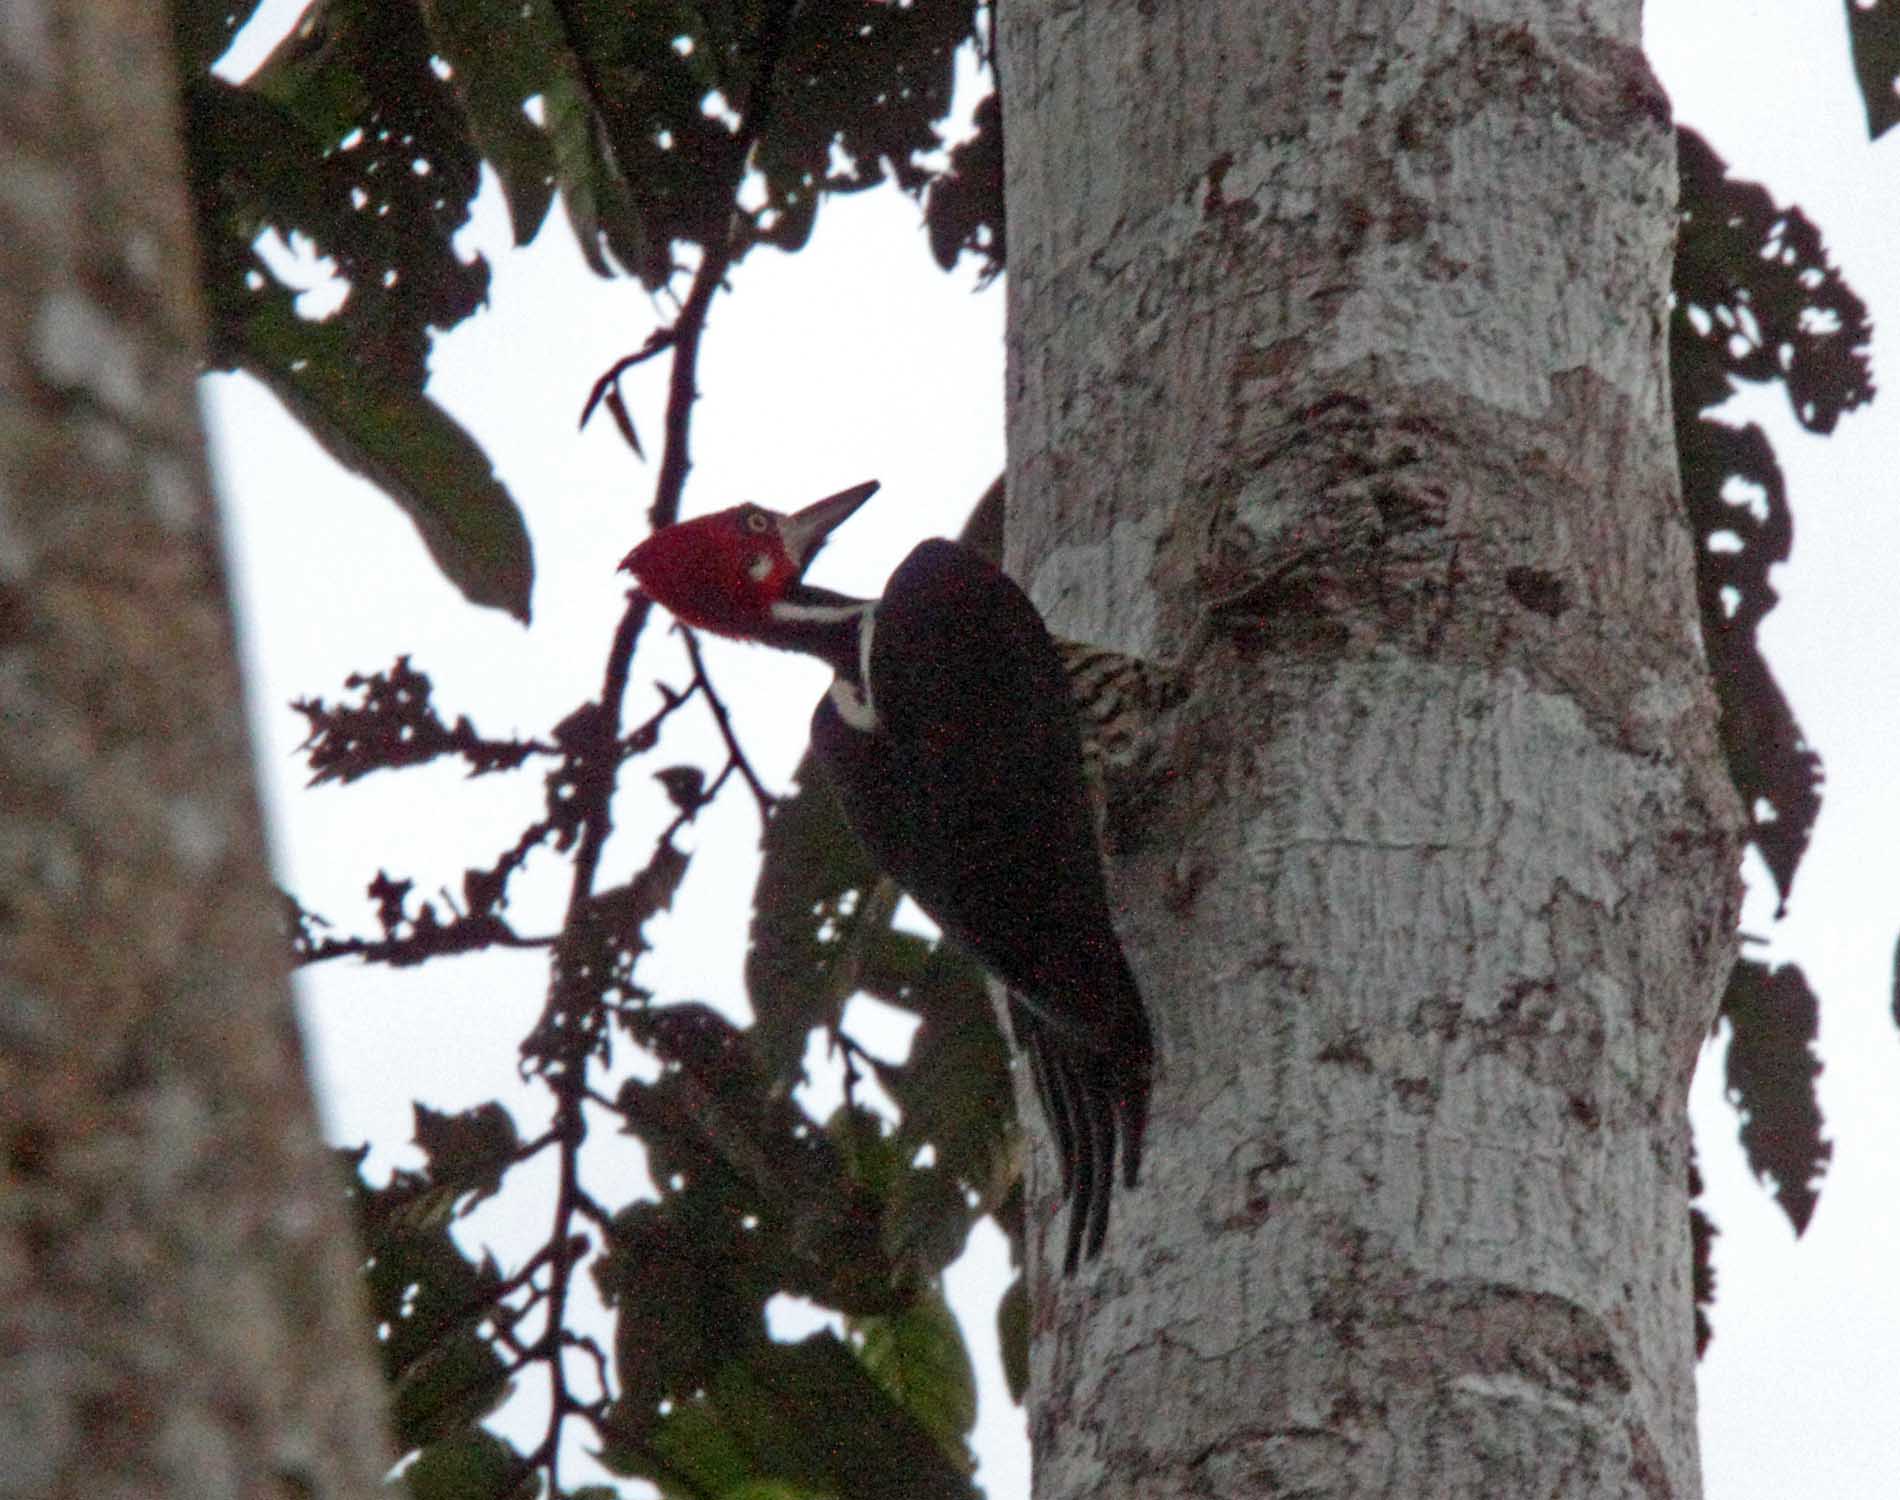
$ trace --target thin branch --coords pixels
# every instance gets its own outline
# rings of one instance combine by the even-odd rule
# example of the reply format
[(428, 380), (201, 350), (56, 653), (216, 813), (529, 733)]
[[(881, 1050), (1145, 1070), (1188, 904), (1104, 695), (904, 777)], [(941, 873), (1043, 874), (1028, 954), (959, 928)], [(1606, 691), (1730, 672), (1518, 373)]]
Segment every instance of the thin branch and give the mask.
[[(563, 1425), (569, 1416), (590, 1411), (568, 1389), (564, 1357), (569, 1338), (565, 1320), (573, 1272), (585, 1255), (585, 1243), (571, 1233), (576, 1214), (608, 1221), (580, 1184), (579, 1150), (587, 1132), (583, 1108), (589, 1096), (588, 1067), (609, 1013), (601, 1003), (603, 976), (569, 969), (570, 956), (557, 944), (546, 1013), (527, 1049), (556, 1101), (551, 1133), (558, 1143), (559, 1181), (549, 1245), (552, 1249), (544, 1333), (525, 1354), (547, 1363), (550, 1401), (547, 1428), (525, 1467), (544, 1470), (549, 1494), (559, 1494), (558, 1462)], [(632, 593), (609, 648), (600, 695), (591, 714), (573, 716), (561, 744), (568, 751), (574, 813), (581, 829), (562, 929), (564, 937), (584, 936), (593, 914), (594, 890), (604, 845), (612, 829), (611, 803), (619, 768), (626, 758), (620, 727), (634, 651), (649, 615), (650, 601)], [(671, 356), (662, 458), (649, 519), (655, 530), (677, 521), (690, 462), (689, 447), (700, 344), (711, 305), (739, 251), (736, 213), (719, 243), (705, 246), (690, 289), (670, 330), (649, 337), (648, 354), (670, 345)], [(733, 145), (729, 189), (735, 204), (752, 147), (768, 125), (773, 104), (773, 79), (790, 32), (798, 0), (775, 0), (756, 34), (756, 62)], [(606, 87), (582, 41), (573, 0), (555, 0), (555, 9), (598, 120)], [(771, 801), (742, 757), (689, 638), (697, 679), (763, 812)], [(662, 710), (631, 738), (650, 746), (661, 720), (691, 694), (666, 694)], [(608, 1394), (607, 1368), (598, 1360), (603, 1397)], [(535, 1057), (543, 1038), (551, 1045)], [(674, 829), (691, 815), (683, 811)]]
[(671, 347), (674, 337), (673, 329), (661, 328), (653, 331), (641, 349), (635, 353), (621, 358), (597, 380), (583, 406), (578, 425), (584, 429), (594, 411), (626, 372)]
[(294, 951), (291, 960), (293, 967), (303, 967), (345, 956), (357, 956), (368, 962), (407, 968), (435, 958), (495, 948), (530, 949), (550, 946), (551, 939), (517, 934), (496, 916), (484, 915), (431, 924), (414, 918), (408, 919), (415, 929), (408, 934), (374, 939), (360, 937), (326, 938)]
[(690, 684), (684, 692), (677, 691), (664, 682), (656, 681), (652, 684), (662, 697), (662, 707), (621, 740), (620, 759), (624, 760), (651, 750), (657, 742), (659, 729), (667, 717), (685, 704), (698, 689), (697, 684)]
[[(611, 1386), (608, 1363), (603, 1352), (596, 1341), (590, 1337), (570, 1332), (564, 1336), (567, 1347), (577, 1349), (589, 1356), (593, 1362), (600, 1392), (600, 1401), (604, 1402), (611, 1392)], [(576, 1401), (575, 1409), (584, 1413), (592, 1412), (601, 1402), (582, 1404)]]
[(735, 736), (726, 707), (714, 688), (706, 672), (696, 635), (690, 628), (681, 627), (680, 631), (693, 667), (695, 686), (703, 692), (727, 748), (731, 762), (747, 782), (757, 803), (762, 821), (769, 818), (778, 801), (764, 786), (749, 763)]
[(602, 1231), (611, 1231), (614, 1217), (595, 1199), (583, 1190), (578, 1195), (576, 1203), (576, 1211), (583, 1217), (593, 1221)]
[[(688, 449), (692, 407), (697, 398), (696, 376), (699, 346), (712, 301), (740, 249), (730, 225), (720, 243), (705, 246), (688, 295), (674, 326), (674, 347), (665, 420), (665, 448), (649, 523), (655, 531), (677, 520), (685, 479), (691, 465)], [(757, 62), (733, 143), (731, 197), (735, 205), (734, 220), (739, 219), (736, 203), (752, 148), (768, 129), (776, 102), (774, 81), (798, 7), (798, 0), (778, 0), (767, 11), (757, 34)]]
[(570, 1403), (563, 1353), (566, 1305), (573, 1271), (580, 1258), (568, 1234), (579, 1190), (579, 1148), (584, 1135), (580, 1090), (585, 1088), (585, 1054), (549, 1079), (557, 1097), (557, 1116), (554, 1128), (560, 1139), (560, 1182), (549, 1249), (553, 1250), (545, 1331), (529, 1354), (545, 1351), (550, 1389), (550, 1414), (542, 1445), (550, 1494), (559, 1494), (559, 1441)]

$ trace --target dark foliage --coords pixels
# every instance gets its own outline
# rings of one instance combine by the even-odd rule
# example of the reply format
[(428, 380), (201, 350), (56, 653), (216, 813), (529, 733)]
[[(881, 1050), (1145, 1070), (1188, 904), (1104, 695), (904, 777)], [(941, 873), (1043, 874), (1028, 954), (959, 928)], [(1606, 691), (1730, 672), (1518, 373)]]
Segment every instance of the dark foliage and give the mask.
[[(608, 647), (601, 692), (538, 737), (497, 741), (435, 706), (430, 681), (409, 661), (348, 679), (349, 697), (302, 702), (313, 783), (337, 783), (454, 757), (476, 776), (542, 767), (543, 810), (453, 895), (419, 898), (413, 877), (381, 870), (369, 884), (371, 930), (343, 931), (285, 898), (288, 935), (302, 963), (349, 955), (396, 966), (496, 947), (536, 947), (550, 959), (547, 1005), (522, 1045), (522, 1072), (553, 1100), (552, 1125), (525, 1143), (497, 1105), (453, 1117), (417, 1110), (426, 1167), (357, 1191), (411, 1491), (426, 1497), (611, 1493), (561, 1487), (563, 1435), (579, 1422), (612, 1472), (654, 1480), (667, 1494), (787, 1493), (968, 1495), (974, 1376), (936, 1280), (984, 1211), (1020, 1228), (1004, 1056), (975, 980), (935, 946), (887, 927), (894, 901), (848, 861), (798, 872), (808, 920), (765, 932), (749, 977), (761, 1024), (746, 1032), (695, 1001), (658, 1002), (637, 980), (649, 921), (669, 905), (688, 868), (676, 834), (735, 779), (748, 787), (774, 841), (797, 826), (753, 774), (689, 636), (692, 681), (631, 730), (620, 719), (647, 608), (634, 599)], [(333, 0), (242, 89), (196, 78), (189, 87), (201, 213), (218, 242), (209, 261), (224, 357), (324, 405), (305, 416), (367, 449), (415, 439), (428, 338), (478, 303), (487, 269), (453, 255), (478, 156), (501, 175), (519, 240), (533, 236), (557, 188), (597, 270), (671, 282), (682, 243), (702, 251), (680, 311), (595, 388), (637, 455), (641, 447), (614, 381), (632, 363), (665, 356), (672, 372), (652, 520), (675, 518), (685, 477), (700, 333), (728, 268), (755, 243), (802, 244), (822, 191), (864, 187), (888, 174), (916, 192), (973, 3), (755, 3), (627, 8), (594, 0), (435, 0), (378, 7)], [(657, 748), (668, 718), (699, 698), (729, 750), (722, 769), (670, 764), (654, 776), (673, 816), (632, 878), (606, 889), (597, 880), (622, 767)], [(463, 1252), (453, 1225), (522, 1166), (548, 1158), (558, 1184), (543, 1246), (514, 1268)], [(297, 231), (346, 269), (350, 297), (328, 321), (305, 322), (251, 247), (262, 226)], [(568, 908), (556, 933), (524, 936), (508, 918), (512, 880), (539, 849), (572, 863)], [(844, 1028), (841, 1008), (855, 988), (917, 1008), (924, 1021), (902, 1064), (870, 1055)], [(582, 1148), (606, 1124), (642, 1142), (656, 1187), (643, 1202), (603, 1196)], [(811, 1026), (826, 1027), (847, 1061), (847, 1104), (822, 1125), (792, 1100)], [(550, 1413), (542, 1439), (522, 1452), (480, 1425), (510, 1389), (538, 1376)], [(439, 527), (464, 523), (471, 475), (447, 462), (444, 489), (426, 451), (419, 473), (378, 475), (417, 488)], [(783, 1293), (838, 1311), (845, 1329), (788, 1346), (769, 1336), (766, 1304)], [(614, 1319), (605, 1341), (580, 1330), (573, 1298), (584, 1271)], [(222, 25), (187, 2), (179, 12), (204, 60)], [(375, 410), (357, 426), (346, 394), (320, 387), (348, 371)], [(884, 1122), (855, 1097), (873, 1076), (901, 1113)], [(427, 129), (384, 94), (407, 76)], [(764, 201), (734, 212), (747, 170), (763, 173)], [(383, 191), (396, 160), (417, 180)]]
[[(239, 88), (200, 71), (187, 76), (184, 91), (186, 139), (207, 298), (211, 359), (217, 368), (247, 370), (269, 386), (339, 462), (377, 483), (406, 509), (444, 573), (473, 600), (528, 617), (533, 559), (521, 517), (477, 443), (423, 392), (430, 332), (452, 327), (483, 304), (490, 275), (485, 260), (459, 255), (453, 243), (478, 184), (480, 159), (455, 96), (433, 68), (434, 45), (413, 3), (331, 0), (314, 8), (247, 86)], [(257, 243), (270, 231), (330, 258), (349, 290), (341, 308), (319, 321), (299, 313), (297, 292), (278, 279)], [(201, 4), (179, 4), (177, 28), (198, 54), (217, 29)]]
[(1843, 0), (1857, 78), (1865, 107), (1870, 139), (1877, 139), (1900, 120), (1900, 4), (1895, 0)]
[(1756, 628), (1776, 602), (1769, 569), (1788, 558), (1793, 525), (1779, 468), (1759, 427), (1732, 428), (1709, 417), (1742, 382), (1784, 384), (1796, 419), (1814, 432), (1829, 433), (1841, 415), (1871, 400), (1866, 309), (1829, 262), (1818, 231), (1796, 208), (1782, 208), (1758, 185), (1729, 179), (1722, 163), (1697, 134), (1679, 132), (1682, 213), (1671, 334), (1671, 370), (1684, 494), (1697, 542), (1699, 599), (1730, 767), (1750, 817), (1750, 835), (1786, 900), (1819, 807), (1819, 768), (1760, 652)]
[[(436, 1115), (435, 1123), (451, 1140), (438, 1142), (424, 1171), (398, 1171), (384, 1188), (370, 1188), (357, 1173), (366, 1150), (347, 1153), (359, 1226), (370, 1253), (365, 1276), (385, 1374), (390, 1383), (397, 1440), (404, 1450), (419, 1449), (469, 1430), (508, 1396), (511, 1373), (502, 1349), (531, 1303), (531, 1274), (507, 1278), (489, 1256), (472, 1261), (464, 1255), (450, 1231), (459, 1192), (454, 1180), (466, 1172), (455, 1137), (479, 1134), (467, 1119), (459, 1122)], [(502, 1114), (503, 1128), (511, 1146), (514, 1132)], [(494, 1141), (476, 1147), (485, 1158)], [(418, 1131), (424, 1128), (423, 1112), (418, 1110)]]
[(862, 936), (887, 932), (895, 904), (894, 891), (879, 890), (877, 872), (845, 823), (834, 796), (808, 755), (796, 773), (797, 791), (782, 801), (763, 835), (761, 877), (756, 889), (745, 975), (755, 1011), (754, 1042), (769, 1067), (782, 1074), (796, 1067), (813, 1026), (836, 1032), (845, 1003), (857, 989), (866, 958)]
[(328, 706), (322, 700), (298, 699), (291, 707), (306, 718), (311, 732), (302, 747), (313, 772), (311, 786), (335, 779), (347, 783), (376, 770), (421, 764), (452, 753), (468, 762), (472, 775), (518, 768), (529, 756), (557, 754), (557, 746), (541, 742), (487, 740), (476, 734), (466, 715), (451, 730), (436, 716), (430, 701), (431, 685), (427, 676), (413, 669), (404, 654), (387, 673), (351, 674), (344, 685), (363, 694), (362, 703)]
[(973, 117), (974, 135), (951, 150), (947, 170), (930, 183), (925, 194), (926, 221), (934, 257), (942, 268), (949, 271), (965, 251), (982, 260), (981, 281), (986, 283), (1004, 270), (1007, 250), (1005, 224), (1002, 212), (1004, 159), (1001, 93), (993, 91), (978, 104)]
[[(893, 1140), (907, 1161), (928, 1148), (934, 1165), (912, 1170), (905, 1185), (902, 1221), (893, 1228), (898, 1240), (937, 1264), (955, 1257), (976, 1215), (1000, 1212), (1018, 1181), (1007, 1048), (995, 1024), (981, 971), (953, 948), (916, 937), (893, 926), (899, 893), (879, 876), (849, 830), (828, 784), (808, 757), (799, 769), (797, 793), (781, 802), (764, 840), (745, 977), (756, 1018), (751, 1035), (759, 1055), (783, 1076), (796, 1071), (810, 1030), (822, 1027), (845, 1050), (848, 1086), (867, 1071), (901, 1110)], [(912, 1012), (922, 1021), (903, 1064), (884, 1061), (856, 1047), (841, 1027), (844, 1003), (859, 992)], [(1005, 1227), (1019, 1232), (1020, 1218), (1005, 1218)]]
[[(173, 0), (182, 58), (187, 141), (216, 366), (249, 371), (271, 388), (339, 461), (383, 488), (412, 517), (442, 572), (472, 600), (528, 617), (534, 564), (520, 513), (477, 442), (423, 391), (431, 332), (451, 329), (483, 303), (489, 266), (455, 248), (485, 160), (501, 182), (518, 244), (537, 235), (557, 191), (589, 263), (600, 276), (631, 274), (656, 291), (684, 277), (689, 247), (720, 272), (760, 243), (795, 251), (809, 238), (822, 195), (893, 181), (922, 193), (952, 89), (956, 48), (972, 34), (977, 0), (662, 1), (629, 6), (618, 0), (316, 0), (292, 36), (240, 87), (206, 71), (254, 5), (212, 0)], [(328, 258), (349, 286), (341, 308), (321, 319), (306, 318), (257, 245), (270, 232)], [(637, 451), (630, 418), (616, 399), (609, 408)]]
[[(828, 1021), (859, 1067), (871, 1068), (905, 1113), (895, 1130), (853, 1103), (820, 1127), (788, 1092), (802, 1075), (802, 1047), (771, 1046), (697, 1002), (655, 1003), (634, 977), (649, 920), (669, 906), (688, 866), (674, 836), (740, 772), (737, 751), (717, 777), (677, 764), (656, 775), (676, 813), (643, 867), (621, 885), (595, 892), (585, 881), (555, 937), (521, 938), (504, 920), (509, 885), (531, 849), (545, 845), (584, 859), (619, 765), (657, 747), (666, 720), (697, 697), (717, 703), (702, 672), (684, 692), (663, 687), (657, 714), (624, 737), (595, 705), (584, 705), (539, 742), (486, 742), (463, 717), (447, 729), (425, 676), (403, 658), (389, 672), (351, 678), (361, 702), (303, 703), (315, 780), (343, 782), (456, 754), (478, 774), (519, 770), (531, 756), (550, 758), (543, 813), (490, 867), (465, 873), (462, 900), (415, 901), (413, 881), (380, 871), (369, 885), (376, 933), (344, 937), (288, 901), (295, 953), (305, 963), (349, 954), (397, 966), (498, 946), (541, 946), (553, 963), (547, 1010), (523, 1046), (524, 1068), (555, 1096), (554, 1126), (526, 1143), (498, 1103), (450, 1116), (417, 1106), (415, 1138), (428, 1164), (355, 1189), (401, 1444), (418, 1454), (409, 1482), (417, 1495), (532, 1494), (537, 1473), (556, 1485), (560, 1433), (568, 1420), (590, 1424), (608, 1467), (679, 1493), (722, 1493), (756, 1483), (843, 1493), (910, 1493), (967, 1497), (974, 1384), (960, 1335), (935, 1286), (978, 1212), (997, 1209), (1013, 1183), (1002, 1155), (1008, 1099), (1002, 1059), (979, 992), (956, 995), (952, 1013), (928, 1017), (906, 1064), (873, 1060)], [(515, 1269), (465, 1254), (452, 1233), (456, 1219), (501, 1188), (512, 1169), (546, 1155), (557, 1161), (560, 1189), (544, 1245)], [(640, 1139), (657, 1189), (654, 1198), (609, 1207), (582, 1171), (588, 1115)], [(918, 974), (937, 997), (954, 993), (930, 971), (949, 959), (924, 941), (887, 931), (861, 957), (862, 986), (902, 1004)], [(480, 1427), (522, 1375), (543, 1371), (555, 1405), (546, 1439), (524, 1454)], [(848, 1340), (823, 1335), (789, 1347), (770, 1337), (765, 1306), (786, 1293), (844, 1313)], [(585, 1269), (615, 1320), (610, 1349), (573, 1326), (570, 1288)], [(612, 1096), (600, 1092), (618, 1038), (657, 1064), (657, 1077), (620, 1076)], [(773, 1015), (774, 989), (761, 978), (755, 992)], [(799, 971), (780, 975), (794, 1009)]]
[[(1777, 601), (1769, 571), (1789, 556), (1793, 524), (1781, 471), (1761, 429), (1726, 425), (1711, 416), (1741, 381), (1785, 384), (1795, 417), (1813, 432), (1829, 433), (1841, 415), (1871, 399), (1866, 308), (1830, 265), (1818, 231), (1797, 209), (1780, 207), (1759, 185), (1735, 181), (1700, 136), (1685, 130), (1678, 135), (1683, 222), (1675, 273), (1676, 304), (1671, 326), (1671, 368), (1684, 496), (1697, 544), (1698, 592), (1728, 762), (1748, 815), (1750, 834), (1785, 903), (1820, 807), (1820, 768), (1761, 652), (1757, 627)], [(1816, 1183), (1828, 1153), (1814, 1087), (1812, 997), (1797, 969), (1777, 969), (1771, 982), (1759, 965), (1744, 961), (1735, 969), (1722, 1009), (1730, 1024), (1729, 1091), (1743, 1119), (1742, 1142), (1756, 1173), (1777, 1183), (1777, 1199), (1799, 1232), (1811, 1214)]]
[(1713, 1259), (1713, 1242), (1720, 1232), (1698, 1202), (1704, 1190), (1704, 1184), (1692, 1144), (1689, 1165), (1688, 1195), (1690, 1202), (1691, 1259), (1691, 1281), (1695, 1315), (1696, 1351), (1698, 1360), (1704, 1355), (1713, 1335), (1709, 1314), (1715, 1302), (1716, 1274)]
[[(879, 1386), (873, 1365), (827, 1335), (789, 1348), (768, 1335), (764, 1306), (780, 1292), (804, 1296), (848, 1314), (861, 1339), (934, 1304), (926, 1268), (893, 1253), (891, 1193), (902, 1171), (875, 1118), (849, 1107), (820, 1131), (760, 1067), (746, 1035), (707, 1007), (683, 1003), (628, 1014), (627, 1030), (663, 1062), (658, 1081), (624, 1083), (616, 1105), (626, 1128), (644, 1141), (660, 1197), (622, 1209), (605, 1227), (605, 1253), (593, 1264), (596, 1282), (615, 1317), (617, 1396), (599, 1412), (609, 1467), (660, 1482), (705, 1479), (713, 1466), (725, 1481), (770, 1479), (840, 1493), (877, 1451), (880, 1430), (903, 1445), (916, 1482), (928, 1493), (968, 1495), (966, 1466), (958, 1460), (968, 1423), (941, 1428), (944, 1410), (936, 1399), (914, 1411)], [(827, 1388), (843, 1404), (804, 1406)], [(801, 1398), (797, 1378), (816, 1383)]]
[(1770, 967), (1745, 957), (1737, 963), (1722, 1010), (1731, 1030), (1726, 1066), (1727, 1094), (1742, 1117), (1741, 1141), (1756, 1175), (1774, 1184), (1774, 1196), (1798, 1234), (1806, 1229), (1817, 1199), (1819, 1184), (1832, 1153), (1832, 1144), (1821, 1137), (1822, 1121), (1814, 1086), (1822, 1067), (1814, 1051), (1818, 1022), (1818, 1003), (1800, 970), (1793, 966)]

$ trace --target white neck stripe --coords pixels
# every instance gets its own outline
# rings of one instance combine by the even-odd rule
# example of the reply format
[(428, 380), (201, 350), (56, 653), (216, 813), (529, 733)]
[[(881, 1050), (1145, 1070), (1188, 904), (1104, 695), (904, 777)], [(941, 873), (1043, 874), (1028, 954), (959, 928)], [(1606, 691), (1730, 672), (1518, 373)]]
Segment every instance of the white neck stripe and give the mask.
[(872, 698), (872, 655), (876, 615), (876, 608), (874, 603), (863, 609), (859, 631), (859, 680), (867, 709), (875, 719), (875, 708)]
[(869, 602), (857, 600), (835, 603), (805, 603), (780, 600), (769, 604), (768, 611), (773, 620), (785, 623), (840, 623), (860, 614), (868, 620), (872, 607)]
[(828, 694), (844, 723), (853, 729), (866, 734), (878, 730), (879, 722), (874, 705), (870, 701), (868, 692), (862, 692), (842, 677), (834, 679)]
[(871, 662), (875, 622), (875, 602), (863, 605), (859, 633), (859, 669), (858, 682), (854, 684), (842, 676), (835, 677), (830, 689), (829, 695), (841, 718), (852, 729), (865, 733), (874, 733), (881, 727), (871, 688)]

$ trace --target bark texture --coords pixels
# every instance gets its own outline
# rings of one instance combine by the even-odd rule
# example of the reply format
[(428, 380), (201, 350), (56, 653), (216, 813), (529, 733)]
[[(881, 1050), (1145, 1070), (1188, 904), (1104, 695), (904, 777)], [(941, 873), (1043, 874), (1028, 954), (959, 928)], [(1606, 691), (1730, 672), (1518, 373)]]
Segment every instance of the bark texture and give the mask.
[(1161, 1035), (1162, 1060), (1143, 1185), (1119, 1198), (1105, 1258), (1070, 1284), (1053, 1275), (1050, 1172), (1039, 1173), (1031, 1425), (1040, 1496), (1693, 1496), (1698, 1493), (1683, 1098), (1733, 953), (1738, 811), (1719, 759), (1671, 437), (1664, 325), (1675, 216), (1669, 109), (1641, 54), (1636, 0), (1532, 2), (1013, 0), (999, 7), (1009, 211), (1010, 560), (1059, 633), (1162, 659), (1194, 646), (1187, 705), (1157, 727), (1151, 770), (1110, 797), (1123, 929)]
[(0, 1049), (0, 1497), (335, 1497), (377, 1494), (387, 1448), (339, 1175), (317, 1142), (276, 931), (195, 400), (199, 334), (164, 11), (145, 0), (5, 0), (0, 15)]

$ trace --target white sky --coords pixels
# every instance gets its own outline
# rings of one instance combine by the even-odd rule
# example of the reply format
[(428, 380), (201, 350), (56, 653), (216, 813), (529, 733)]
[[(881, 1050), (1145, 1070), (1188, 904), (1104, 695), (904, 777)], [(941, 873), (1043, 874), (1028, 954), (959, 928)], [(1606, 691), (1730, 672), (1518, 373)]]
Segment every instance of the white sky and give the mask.
[[(382, 861), (425, 893), (492, 859), (539, 806), (538, 773), (468, 783), (446, 768), (385, 774), (347, 789), (303, 790), (292, 697), (339, 695), (343, 678), (407, 654), (435, 680), (438, 707), (495, 734), (541, 732), (595, 690), (623, 593), (611, 567), (643, 530), (654, 471), (632, 461), (605, 418), (577, 435), (578, 406), (598, 372), (637, 345), (662, 314), (640, 290), (586, 273), (557, 210), (536, 246), (509, 254), (503, 215), (489, 194), (472, 231), (495, 265), (489, 309), (436, 346), (432, 392), (479, 436), (525, 510), (537, 557), (533, 628), (466, 606), (433, 569), (408, 523), (383, 496), (339, 471), (268, 396), (238, 377), (205, 382), (241, 597), (247, 664), (280, 866), (307, 906), (357, 930), (369, 924), (362, 888)], [(1773, 952), (1802, 962), (1823, 999), (1823, 1102), (1836, 1154), (1812, 1229), (1800, 1245), (1741, 1161), (1714, 1051), (1697, 1080), (1694, 1108), (1711, 1209), (1719, 1223), (1717, 1338), (1700, 1372), (1707, 1493), (1716, 1500), (1882, 1499), (1900, 1491), (1900, 1232), (1900, 1047), (1886, 1006), (1896, 928), (1900, 801), (1891, 790), (1900, 731), (1900, 649), (1892, 578), (1900, 547), (1900, 432), (1883, 400), (1822, 442), (1799, 435), (1778, 394), (1739, 403), (1772, 431), (1797, 517), (1794, 562), (1776, 576), (1785, 600), (1765, 628), (1778, 675), (1827, 764), (1826, 808)], [(689, 513), (752, 498), (784, 509), (870, 476), (886, 487), (821, 559), (817, 580), (867, 594), (920, 537), (951, 532), (1002, 463), (1002, 297), (934, 267), (909, 200), (884, 190), (827, 205), (812, 245), (795, 257), (755, 253), (717, 304), (702, 357)], [(1735, 171), (1804, 206), (1876, 319), (1876, 379), (1891, 362), (1900, 288), (1894, 253), (1900, 144), (1866, 147), (1838, 3), (1751, 3), (1651, 4), (1651, 54), (1684, 122), (1702, 130)], [(518, 1086), (515, 1046), (543, 1001), (545, 961), (531, 954), (442, 961), (415, 972), (330, 964), (308, 974), (301, 989), (329, 1128), (338, 1141), (375, 1140), (380, 1163), (404, 1159), (413, 1097), (452, 1110), (498, 1096), (525, 1101), (524, 1131), (542, 1104)], [(731, 791), (681, 840), (698, 858), (641, 974), (657, 993), (743, 1007), (738, 971), (758, 821), (749, 798)], [(825, 672), (814, 663), (709, 640), (710, 668), (768, 785), (785, 787)], [(997, 1500), (1028, 1494), (1022, 1419), (1002, 1393), (990, 1330), (1005, 1271), (999, 1236), (982, 1232), (952, 1281), (982, 1379), (981, 1478)], [(643, 863), (664, 805), (642, 768), (721, 761), (703, 714), (677, 714), (659, 754), (632, 767), (602, 881)], [(479, 1215), (470, 1233), (505, 1254), (536, 1243), (546, 1224), (526, 1194)], [(563, 871), (544, 858), (515, 892), (519, 928), (546, 932), (557, 920)], [(637, 714), (654, 678), (685, 680), (678, 641), (652, 628), (635, 670)], [(661, 361), (627, 387), (650, 451), (660, 442)], [(639, 1172), (637, 1149), (615, 1143), (592, 1160), (604, 1180)], [(297, 0), (269, 0), (257, 30), (286, 25)]]

